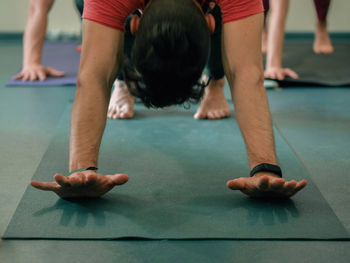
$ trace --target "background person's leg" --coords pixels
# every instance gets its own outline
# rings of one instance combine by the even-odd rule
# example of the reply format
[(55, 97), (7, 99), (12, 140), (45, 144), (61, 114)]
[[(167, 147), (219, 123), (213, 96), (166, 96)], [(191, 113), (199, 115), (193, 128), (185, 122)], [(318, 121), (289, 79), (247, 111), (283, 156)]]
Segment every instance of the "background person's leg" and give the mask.
[(325, 22), (327, 18), (327, 15), (329, 10), (330, 2), (332, 1), (328, 0), (314, 0), (314, 3), (315, 5), (318, 18), (319, 21), (321, 21)]
[(216, 80), (220, 79), (224, 77), (224, 70), (222, 61), (221, 46), (222, 24), (221, 10), (219, 6), (216, 5), (214, 9), (211, 12), (211, 13), (215, 19), (215, 30), (213, 34), (211, 36), (211, 43), (210, 54), (207, 67), (211, 78)]
[(326, 54), (333, 53), (334, 49), (331, 42), (327, 28), (327, 17), (330, 5), (330, 0), (314, 0), (314, 2), (316, 10), (318, 20), (317, 21), (315, 31), (315, 39), (313, 47), (314, 52), (318, 54)]
[(224, 89), (225, 82), (224, 75), (225, 75), (223, 67), (221, 49), (222, 20), (220, 7), (216, 5), (214, 9), (211, 12), (215, 19), (215, 23), (216, 25), (214, 33), (211, 36), (211, 45), (210, 54), (207, 67), (209, 74), (209, 76), (211, 79), (208, 86), (206, 87), (204, 96), (198, 109), (194, 117), (197, 119), (219, 119), (227, 117), (230, 115), (230, 110), (229, 105), (226, 100), (223, 89)]
[[(134, 97), (129, 93), (127, 85), (121, 73), (119, 73), (114, 83), (114, 88), (110, 99), (107, 116), (114, 119), (122, 119), (133, 118), (134, 114)], [(128, 16), (125, 26), (124, 41), (124, 55), (127, 59), (131, 57), (131, 51), (132, 47), (135, 37), (131, 33), (130, 27), (130, 23), (132, 16)], [(130, 85), (134, 85), (131, 82)]]

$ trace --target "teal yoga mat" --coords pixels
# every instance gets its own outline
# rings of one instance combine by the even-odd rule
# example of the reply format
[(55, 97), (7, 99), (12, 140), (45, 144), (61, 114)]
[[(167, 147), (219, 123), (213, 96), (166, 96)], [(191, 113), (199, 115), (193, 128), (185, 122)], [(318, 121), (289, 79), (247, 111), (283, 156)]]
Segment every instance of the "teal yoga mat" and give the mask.
[[(233, 118), (216, 121), (194, 121), (192, 110), (172, 109), (158, 111), (148, 110), (138, 105), (135, 120), (108, 121), (102, 147), (99, 166), (102, 173), (124, 172), (130, 176), (130, 180), (126, 185), (116, 188), (102, 198), (96, 200), (73, 202), (60, 199), (52, 193), (39, 191), (30, 187), (26, 190), (4, 235), (8, 239), (177, 239), (313, 239), (318, 240), (348, 239), (349, 235), (346, 231), (283, 139), (276, 133), (277, 147), (281, 165), (285, 172), (285, 178), (298, 180), (305, 178), (309, 180), (309, 186), (291, 200), (276, 202), (251, 199), (238, 192), (234, 192), (226, 188), (225, 183), (230, 179), (248, 175), (248, 166), (243, 142), (238, 127)], [(68, 108), (61, 121), (56, 135), (44, 156), (34, 176), (35, 180), (50, 180), (55, 172), (67, 172), (68, 154), (68, 139), (70, 108)]]

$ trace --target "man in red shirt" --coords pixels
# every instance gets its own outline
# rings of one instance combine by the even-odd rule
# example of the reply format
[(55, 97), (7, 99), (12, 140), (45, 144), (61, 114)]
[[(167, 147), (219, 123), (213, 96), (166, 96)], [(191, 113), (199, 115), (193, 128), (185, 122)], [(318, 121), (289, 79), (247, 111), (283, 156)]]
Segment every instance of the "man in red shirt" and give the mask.
[[(127, 16), (139, 8), (143, 8), (143, 13), (136, 36), (133, 58), (134, 68), (141, 85), (132, 91), (139, 94), (146, 105), (160, 107), (200, 98), (201, 90), (193, 88), (205, 65), (209, 51), (209, 32), (202, 6), (207, 1), (185, 0), (152, 0), (145, 2), (141, 0), (85, 0), (84, 12), (82, 53), (71, 123), (69, 177), (58, 174), (54, 175), (55, 182), (31, 182), (32, 186), (44, 190), (53, 191), (61, 197), (94, 197), (103, 195), (115, 186), (128, 182), (128, 176), (124, 174), (103, 175), (96, 172), (99, 149), (106, 122), (109, 96), (113, 82), (122, 64), (124, 24)], [(263, 84), (263, 71), (261, 55), (261, 36), (263, 24), (263, 9), (261, 0), (222, 0), (216, 2), (221, 6), (223, 22), (222, 54), (225, 71), (231, 90), (237, 120), (245, 142), (252, 176), (230, 180), (226, 185), (233, 190), (239, 190), (248, 195), (258, 197), (270, 196), (280, 198), (291, 197), (308, 183), (304, 180), (299, 182), (283, 180), (277, 162), (272, 125), (266, 93)], [(162, 75), (154, 76), (153, 66), (166, 75), (177, 75), (182, 84), (185, 79), (184, 89), (173, 84), (174, 89), (164, 86), (166, 79)], [(177, 64), (185, 68), (182, 72), (166, 72)], [(151, 45), (147, 42), (158, 30), (165, 33), (151, 40)], [(147, 64), (157, 59), (162, 68), (157, 63)], [(180, 62), (174, 59), (175, 54)], [(144, 40), (138, 42), (137, 37)]]

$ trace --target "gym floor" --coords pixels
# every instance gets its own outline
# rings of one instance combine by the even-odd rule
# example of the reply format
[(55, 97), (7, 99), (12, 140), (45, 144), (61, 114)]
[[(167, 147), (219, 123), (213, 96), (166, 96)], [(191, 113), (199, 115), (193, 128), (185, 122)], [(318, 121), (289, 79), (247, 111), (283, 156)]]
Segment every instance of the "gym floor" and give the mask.
[[(130, 241), (26, 240), (0, 240), (0, 263), (12, 262), (102, 262), (266, 262), (348, 262), (350, 254), (350, 241), (315, 241), (223, 240), (199, 241), (194, 240), (178, 241)], [(350, 102), (350, 89), (331, 87), (291, 87), (275, 90), (268, 90), (271, 111), (275, 125), (293, 150), (347, 231), (350, 232)], [(0, 168), (0, 235), (2, 236), (25, 190), (53, 136), (59, 119), (68, 104), (73, 102), (75, 87), (5, 87), (5, 84), (21, 63), (21, 39), (7, 38), (0, 40), (0, 141), (1, 149)]]

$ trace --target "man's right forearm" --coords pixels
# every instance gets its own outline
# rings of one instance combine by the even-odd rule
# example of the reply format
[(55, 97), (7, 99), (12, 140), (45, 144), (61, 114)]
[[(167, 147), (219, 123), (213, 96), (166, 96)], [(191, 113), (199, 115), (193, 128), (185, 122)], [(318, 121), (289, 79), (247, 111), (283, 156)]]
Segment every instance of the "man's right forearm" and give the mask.
[(122, 59), (123, 41), (123, 32), (99, 24), (88, 20), (83, 20), (83, 45), (79, 70), (76, 94), (73, 107), (71, 123), (70, 146), (70, 156), (69, 171), (93, 166), (97, 167), (98, 156), (100, 145), (106, 122), (108, 105), (111, 88), (117, 74)]
[(23, 67), (33, 64), (41, 64), (41, 57), (43, 45), (45, 39), (46, 31), (48, 16), (49, 11), (54, 1), (55, 0), (31, 0), (28, 15), (25, 31), (23, 39)]
[(78, 81), (76, 95), (73, 107), (71, 123), (70, 148), (70, 159), (69, 170), (71, 171), (76, 169), (85, 168), (92, 166), (97, 167), (98, 154), (102, 137), (106, 122), (107, 110), (111, 84), (87, 78), (81, 81)]

